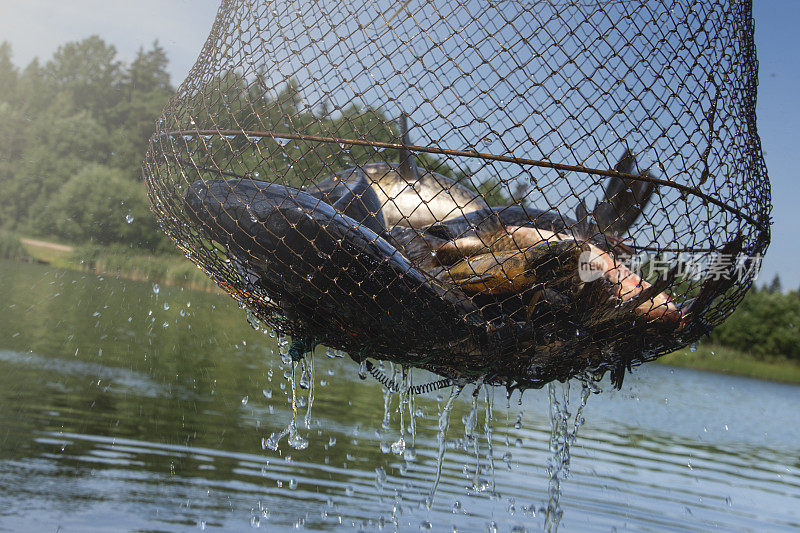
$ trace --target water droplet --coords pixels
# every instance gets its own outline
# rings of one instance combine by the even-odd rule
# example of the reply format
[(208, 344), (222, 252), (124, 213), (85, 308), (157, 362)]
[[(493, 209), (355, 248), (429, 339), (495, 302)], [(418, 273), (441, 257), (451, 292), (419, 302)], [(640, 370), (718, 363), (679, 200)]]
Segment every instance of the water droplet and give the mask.
[(391, 445), (391, 451), (396, 455), (400, 455), (405, 451), (406, 445), (405, 440), (401, 437)]
[(125, 217), (125, 221), (127, 224), (131, 224), (134, 220), (134, 216), (131, 214), (127, 214)]
[(160, 286), (157, 284), (153, 284), (152, 290), (154, 294), (158, 295), (160, 291)]
[(163, 307), (163, 308), (165, 311), (170, 309), (168, 302), (164, 302)]
[(291, 490), (295, 490), (297, 487), (298, 483), (296, 479), (290, 479), (289, 484), (289, 489)]
[(692, 352), (696, 352), (697, 350), (697, 345), (698, 344), (694, 343), (690, 346), (690, 351)]
[(244, 396), (241, 401), (242, 406), (246, 406), (248, 402), (249, 398), (249, 396)]
[(367, 376), (366, 360), (362, 361), (361, 361), (359, 370), (358, 375), (361, 380), (365, 380)]

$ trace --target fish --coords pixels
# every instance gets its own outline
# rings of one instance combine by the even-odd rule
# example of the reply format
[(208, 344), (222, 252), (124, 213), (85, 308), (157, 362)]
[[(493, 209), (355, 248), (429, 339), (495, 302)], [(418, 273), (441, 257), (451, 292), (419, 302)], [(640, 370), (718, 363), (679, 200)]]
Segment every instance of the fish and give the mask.
[[(651, 181), (641, 185), (630, 178), (612, 177), (607, 181), (604, 197), (589, 215), (584, 202), (580, 202), (574, 219), (549, 211), (540, 210), (520, 205), (483, 208), (448, 220), (440, 221), (421, 229), (422, 233), (436, 237), (438, 246), (429, 252), (442, 267), (463, 263), (465, 258), (482, 257), (480, 265), (486, 265), (488, 253), (499, 263), (544, 243), (580, 241), (587, 244), (581, 255), (579, 271), (581, 281), (590, 282), (602, 277), (613, 287), (611, 296), (625, 303), (644, 293), (650, 296), (634, 308), (635, 314), (650, 319), (681, 320), (682, 313), (665, 292), (651, 293), (652, 285), (633, 272), (617, 257), (631, 250), (622, 239), (644, 210), (656, 187)], [(627, 149), (615, 167), (618, 172), (631, 173), (636, 165), (634, 157)]]
[(249, 284), (255, 279), (261, 291), (278, 304), (284, 316), (318, 331), (339, 330), (340, 346), (354, 339), (373, 338), (388, 353), (412, 351), (436, 338), (445, 346), (469, 336), (469, 330), (480, 326), (470, 316), (475, 309), (469, 298), (455, 287), (442, 284), (421, 271), (390, 243), (370, 228), (308, 193), (290, 187), (247, 179), (216, 179), (191, 183), (184, 195), (187, 211), (208, 238), (221, 244), (249, 276)]
[(320, 181), (307, 190), (312, 194), (318, 194), (317, 191), (331, 191), (343, 183), (351, 183), (362, 178), (366, 179), (377, 198), (386, 229), (398, 225), (419, 228), (489, 207), (484, 199), (474, 191), (453, 179), (432, 171), (419, 168), (413, 155), (407, 148), (410, 144), (406, 115), (402, 114), (400, 120), (401, 146), (399, 162), (377, 162), (367, 163), (338, 172)]

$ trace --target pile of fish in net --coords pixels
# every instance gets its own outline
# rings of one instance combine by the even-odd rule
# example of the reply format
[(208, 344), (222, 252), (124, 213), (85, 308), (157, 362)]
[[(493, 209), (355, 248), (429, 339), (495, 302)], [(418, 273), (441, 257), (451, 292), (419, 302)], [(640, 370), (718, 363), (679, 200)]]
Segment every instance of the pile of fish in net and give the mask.
[(260, 321), (293, 339), (292, 356), (299, 357), (319, 343), (344, 351), (358, 362), (371, 358), (427, 369), (454, 383), (477, 381), (527, 389), (580, 374), (598, 377), (608, 370), (619, 387), (626, 369), (697, 341), (731, 313), (755, 278), (770, 237), (770, 189), (755, 121), (757, 70), (749, 0), (568, 1), (351, 2), (224, 0), (200, 57), (158, 121), (143, 169), (157, 221), (183, 252)]

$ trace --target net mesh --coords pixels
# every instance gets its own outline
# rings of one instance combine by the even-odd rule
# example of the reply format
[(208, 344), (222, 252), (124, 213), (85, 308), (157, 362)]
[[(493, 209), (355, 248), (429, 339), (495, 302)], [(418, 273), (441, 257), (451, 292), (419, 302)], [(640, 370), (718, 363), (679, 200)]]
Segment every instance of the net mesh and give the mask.
[(534, 387), (583, 372), (611, 372), (618, 384), (625, 369), (692, 343), (729, 315), (752, 283), (769, 241), (770, 189), (755, 123), (757, 68), (750, 1), (456, 1), (351, 2), (224, 0), (200, 57), (158, 121), (143, 168), (157, 221), (186, 255), (261, 321), (299, 341), (305, 350), (318, 343), (346, 351), (356, 360), (372, 357), (422, 367), (453, 379), (481, 379), (512, 387)]

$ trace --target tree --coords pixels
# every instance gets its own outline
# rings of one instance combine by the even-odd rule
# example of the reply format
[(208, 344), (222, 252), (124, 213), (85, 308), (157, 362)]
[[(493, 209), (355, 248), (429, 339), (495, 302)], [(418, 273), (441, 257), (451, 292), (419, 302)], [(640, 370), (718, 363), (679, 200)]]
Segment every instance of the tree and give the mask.
[(116, 58), (116, 50), (114, 46), (108, 45), (99, 37), (95, 35), (81, 41), (68, 43), (58, 48), (53, 57), (45, 66), (45, 72), (51, 84), (61, 93), (68, 97), (59, 105), (71, 105), (77, 110), (88, 110), (97, 118), (105, 118), (105, 114), (120, 100), (120, 87), (122, 75), (121, 64)]
[(121, 85), (122, 98), (108, 113), (107, 126), (112, 133), (114, 148), (111, 164), (126, 171), (131, 179), (140, 179), (140, 165), (146, 150), (148, 140), (155, 128), (155, 121), (172, 93), (167, 70), (168, 61), (165, 51), (156, 41), (150, 50), (140, 49), (130, 66), (123, 70)]
[(90, 241), (99, 244), (108, 244), (116, 242), (130, 243), (150, 248), (155, 247), (162, 238), (156, 232), (155, 223), (149, 209), (143, 184), (131, 181), (118, 169), (98, 164), (91, 164), (80, 171), (63, 185), (51, 202), (50, 210), (55, 232), (64, 238), (76, 242)]
[(10, 43), (5, 41), (0, 44), (0, 102), (10, 102), (14, 101), (16, 92), (19, 74), (12, 62), (12, 49)]
[(782, 284), (777, 273), (766, 289), (768, 292), (779, 293), (782, 291)]

